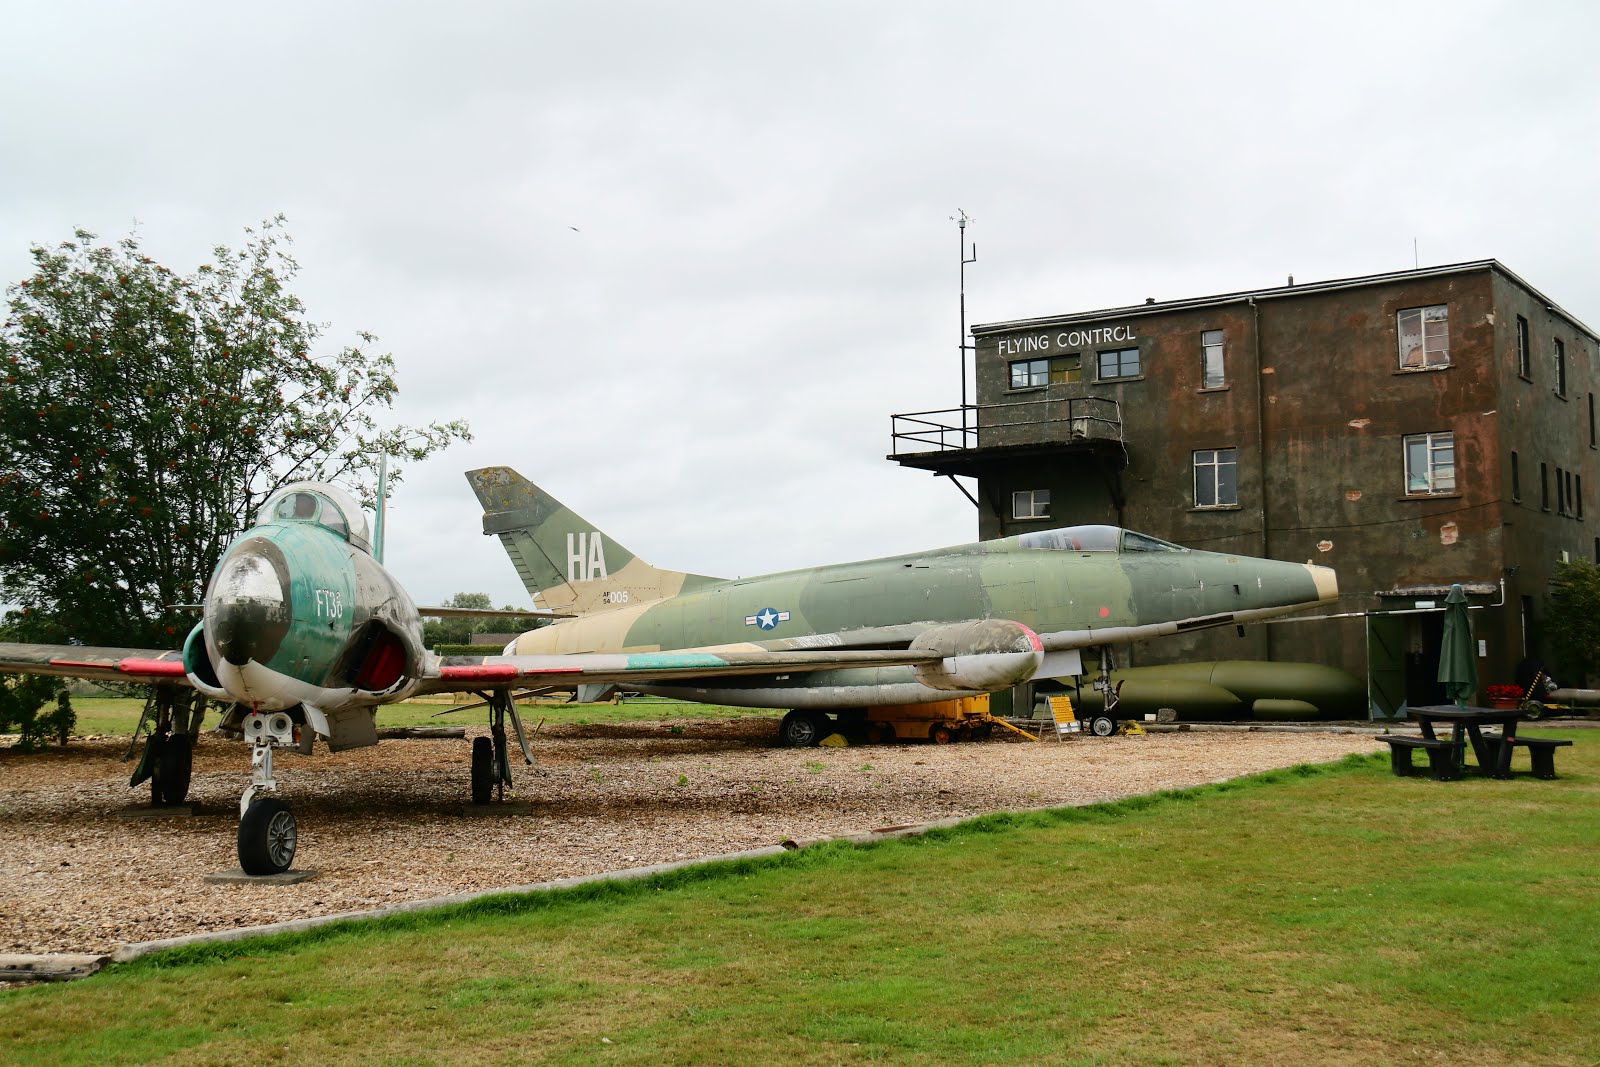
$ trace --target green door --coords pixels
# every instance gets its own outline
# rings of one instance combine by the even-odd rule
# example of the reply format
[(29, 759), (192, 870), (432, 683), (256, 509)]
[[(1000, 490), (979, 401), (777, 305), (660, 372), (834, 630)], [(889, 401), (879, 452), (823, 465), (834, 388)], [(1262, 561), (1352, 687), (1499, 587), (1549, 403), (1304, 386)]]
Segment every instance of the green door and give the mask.
[(1406, 691), (1406, 618), (1402, 616), (1368, 615), (1367, 620), (1367, 642), (1369, 718), (1373, 720), (1385, 720), (1403, 718), (1407, 710)]

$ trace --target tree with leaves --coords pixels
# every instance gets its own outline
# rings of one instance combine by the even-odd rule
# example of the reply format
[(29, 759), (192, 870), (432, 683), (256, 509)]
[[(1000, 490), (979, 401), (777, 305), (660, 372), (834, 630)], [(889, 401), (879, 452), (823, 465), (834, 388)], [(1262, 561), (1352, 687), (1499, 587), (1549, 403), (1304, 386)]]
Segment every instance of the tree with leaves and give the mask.
[(281, 215), (249, 230), (241, 249), (215, 248), (213, 260), (182, 276), (143, 254), (136, 235), (108, 245), (81, 229), (58, 246), (32, 248), (33, 274), (7, 289), (8, 310), (0, 336), (0, 600), (20, 605), (29, 640), (175, 648), (194, 619), (171, 605), (196, 602), (222, 552), (272, 492), (296, 480), (339, 481), (369, 501), (380, 454), (416, 461), (470, 433), (462, 420), (381, 429), (378, 420), (399, 391), (392, 356), (374, 351), (371, 334), (329, 352), (318, 347), (326, 327), (311, 320), (290, 286), (298, 271)]
[[(1546, 620), (1547, 633), (1559, 658), (1561, 673), (1557, 675), (1568, 685), (1581, 685), (1585, 678), (1595, 675), (1600, 662), (1600, 566), (1581, 560), (1557, 561), (1552, 585), (1551, 607)], [(1569, 681), (1568, 674), (1576, 676)]]
[[(423, 627), (423, 642), (428, 647), (470, 644), (474, 634), (519, 634), (548, 621), (517, 613), (517, 609), (509, 604), (500, 609), (507, 613), (503, 616), (450, 617), (426, 620)], [(443, 602), (442, 607), (481, 610), (494, 609), (489, 594), (478, 592), (458, 592)]]

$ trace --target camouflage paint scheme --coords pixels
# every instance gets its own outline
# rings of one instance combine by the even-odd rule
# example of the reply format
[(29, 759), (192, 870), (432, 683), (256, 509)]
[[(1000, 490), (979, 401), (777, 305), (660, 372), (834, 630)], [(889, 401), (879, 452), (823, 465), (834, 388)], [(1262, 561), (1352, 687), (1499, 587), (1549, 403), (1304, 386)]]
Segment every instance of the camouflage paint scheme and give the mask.
[[(1036, 633), (1046, 654), (1270, 617), (1337, 598), (1337, 582), (1328, 568), (1184, 549), (1147, 536), (1106, 526), (1068, 528), (905, 555), (734, 580), (658, 570), (508, 467), (490, 467), (466, 475), (484, 507), (484, 533), (498, 535), (538, 607), (588, 613), (524, 634), (505, 650), (508, 655), (569, 654), (598, 651), (643, 652), (687, 648), (757, 651), (908, 648), (927, 633), (972, 620), (1010, 620)], [(800, 677), (736, 680), (713, 686), (644, 685), (638, 688), (739, 705), (783, 707), (848, 707), (950, 699), (952, 692), (921, 685), (916, 668), (884, 667), (869, 671), (821, 671)], [(1071, 660), (1047, 656), (1032, 678), (1077, 672), (1063, 669)]]

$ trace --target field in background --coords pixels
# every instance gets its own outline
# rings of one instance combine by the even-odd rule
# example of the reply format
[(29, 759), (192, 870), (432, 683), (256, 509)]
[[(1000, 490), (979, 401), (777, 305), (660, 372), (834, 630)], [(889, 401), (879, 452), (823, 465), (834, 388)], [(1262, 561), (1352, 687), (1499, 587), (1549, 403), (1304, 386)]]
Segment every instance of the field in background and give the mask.
[(420, 917), (156, 958), (81, 983), (0, 993), (0, 1045), (11, 1063), (183, 1062), (910, 1063), (1210, 1064), (1411, 1062), (1593, 1064), (1600, 1056), (1599, 910), (1600, 738), (1571, 730), (1576, 746), (1559, 754), (1560, 781), (1394, 779), (1382, 755), (1094, 808), (987, 818), (953, 831), (861, 849), (833, 846), (638, 883), (486, 902)]
[[(530, 728), (542, 718), (553, 724), (649, 721), (719, 718), (750, 715), (781, 715), (781, 712), (643, 698), (631, 698), (618, 704), (602, 703), (585, 704), (529, 703), (518, 705), (525, 722)], [(77, 716), (76, 735), (130, 736), (137, 724), (144, 702), (143, 698), (75, 697), (72, 703)], [(455, 705), (445, 702), (407, 702), (385, 706), (379, 710), (377, 720), (379, 727), (439, 725), (480, 725), (487, 722), (487, 710), (469, 708), (450, 714), (438, 715), (454, 706), (463, 708), (476, 700), (468, 698)], [(209, 707), (204, 728), (215, 726), (218, 720), (216, 705)]]

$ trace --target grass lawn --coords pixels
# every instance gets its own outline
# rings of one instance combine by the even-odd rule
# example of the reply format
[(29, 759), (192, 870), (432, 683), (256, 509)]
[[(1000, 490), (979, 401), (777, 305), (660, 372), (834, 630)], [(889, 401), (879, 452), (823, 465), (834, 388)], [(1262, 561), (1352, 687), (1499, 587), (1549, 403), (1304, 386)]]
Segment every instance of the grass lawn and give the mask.
[[(551, 723), (594, 723), (713, 718), (781, 713), (753, 709), (690, 703), (644, 697), (631, 699), (618, 704), (603, 703), (587, 704), (529, 703), (518, 705), (525, 722), (530, 728), (542, 718)], [(144, 705), (144, 698), (74, 697), (72, 703), (78, 722), (73, 732), (79, 736), (96, 735), (131, 736)], [(419, 701), (386, 705), (379, 709), (377, 720), (379, 727), (464, 724), (473, 725), (487, 723), (487, 710), (480, 708), (440, 716), (451, 704)], [(208, 707), (204, 729), (216, 725), (218, 713), (215, 705)], [(463, 698), (462, 705), (472, 702), (473, 698)]]
[(1600, 1059), (1600, 978), (1600, 734), (1571, 730), (1577, 745), (1558, 754), (1559, 781), (1394, 779), (1383, 755), (1088, 809), (989, 818), (953, 831), (858, 849), (831, 845), (782, 857), (664, 876), (652, 882), (492, 901), (418, 917), (152, 958), (79, 983), (0, 993), (0, 1059), (23, 1064), (361, 1062), (397, 1063), (944, 1063), (1171, 1064), (1430, 1062), (1592, 1064)]

